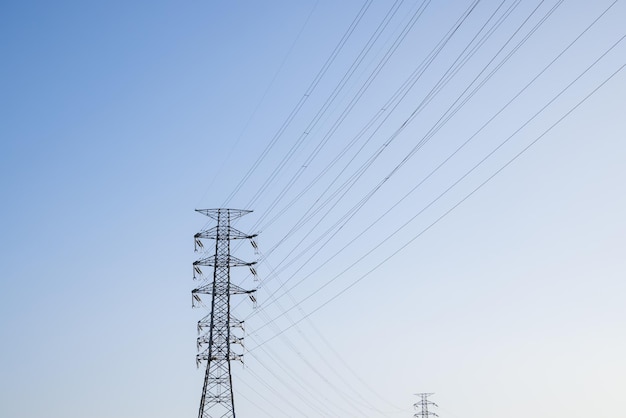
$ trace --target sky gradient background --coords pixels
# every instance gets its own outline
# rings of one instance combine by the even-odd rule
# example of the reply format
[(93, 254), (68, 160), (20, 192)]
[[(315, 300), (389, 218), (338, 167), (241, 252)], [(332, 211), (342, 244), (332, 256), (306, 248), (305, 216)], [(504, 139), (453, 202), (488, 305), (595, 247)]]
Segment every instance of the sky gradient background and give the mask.
[[(258, 288), (256, 309), (244, 297), (234, 302), (236, 316), (247, 319), (245, 365), (232, 364), (238, 417), (411, 417), (415, 392), (435, 392), (441, 418), (617, 417), (626, 415), (622, 400), (626, 382), (626, 295), (625, 76), (626, 51), (624, 1), (598, 1), (482, 1), (395, 109), (384, 105), (473, 2), (464, 0), (430, 3), (352, 110), (340, 117), (422, 2), (399, 2), (397, 11), (323, 115), (316, 116), (395, 2), (373, 1), (340, 53), (312, 91), (308, 88), (366, 1), (172, 1), (49, 2), (25, 0), (0, 5), (0, 110), (0, 182), (2, 215), (0, 313), (0, 415), (8, 418), (196, 417), (204, 372), (195, 368), (196, 321), (205, 313), (191, 309), (193, 234), (212, 223), (192, 210), (225, 206), (255, 210), (235, 225), (244, 232), (259, 232), (259, 256), (247, 244), (233, 247), (239, 259), (260, 259), (258, 283), (243, 271), (232, 273), (235, 284)], [(475, 78), (487, 75), (554, 5), (554, 12), (451, 119), (402, 166), (393, 171)], [(432, 100), (394, 136), (494, 11), (501, 17), (510, 6), (512, 11)], [(538, 74), (606, 9), (604, 16), (465, 147), (414, 192), (408, 193)], [(380, 149), (382, 153), (344, 195), (292, 232), (297, 220)], [(373, 129), (344, 157), (340, 152), (378, 112), (388, 117), (378, 130)], [(383, 185), (341, 229), (332, 226), (383, 179)], [(305, 103), (278, 137), (284, 122), (302, 98)], [(321, 180), (287, 206), (321, 172)], [(240, 181), (257, 160), (259, 165), (245, 182)], [(505, 41), (529, 17), (509, 45)], [(484, 163), (472, 168), (508, 138)], [(259, 161), (274, 137), (277, 142)]]

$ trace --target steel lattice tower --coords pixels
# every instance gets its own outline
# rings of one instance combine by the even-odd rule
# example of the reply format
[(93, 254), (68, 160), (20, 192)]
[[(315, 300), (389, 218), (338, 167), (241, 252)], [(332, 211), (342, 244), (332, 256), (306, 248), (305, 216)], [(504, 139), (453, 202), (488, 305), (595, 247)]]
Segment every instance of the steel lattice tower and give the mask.
[[(250, 266), (254, 274), (252, 266), (257, 262), (245, 262), (230, 255), (230, 241), (236, 239), (251, 239), (256, 236), (243, 233), (231, 227), (231, 221), (252, 211), (220, 208), (219, 209), (200, 209), (196, 211), (216, 220), (218, 225), (202, 231), (194, 235), (196, 251), (204, 248), (203, 239), (215, 239), (215, 253), (193, 262), (194, 278), (203, 280), (200, 286), (192, 291), (192, 305), (202, 304), (201, 295), (211, 295), (211, 313), (198, 322), (198, 352), (196, 359), (198, 366), (204, 361), (206, 368), (198, 418), (234, 418), (235, 414), (231, 370), (231, 360), (242, 360), (242, 354), (237, 354), (231, 351), (231, 345), (236, 344), (242, 345), (243, 337), (231, 332), (232, 327), (243, 328), (243, 323), (231, 317), (230, 310), (230, 296), (234, 294), (251, 294), (255, 290), (244, 290), (230, 282), (230, 268), (236, 266)], [(213, 266), (213, 279), (203, 279), (201, 266)]]
[(419, 393), (415, 395), (420, 396), (420, 401), (414, 404), (414, 408), (418, 411), (414, 415), (414, 417), (421, 418), (428, 418), (431, 416), (439, 417), (437, 414), (428, 410), (428, 406), (433, 406), (438, 407), (438, 405), (431, 401), (430, 402), (427, 398), (435, 393)]

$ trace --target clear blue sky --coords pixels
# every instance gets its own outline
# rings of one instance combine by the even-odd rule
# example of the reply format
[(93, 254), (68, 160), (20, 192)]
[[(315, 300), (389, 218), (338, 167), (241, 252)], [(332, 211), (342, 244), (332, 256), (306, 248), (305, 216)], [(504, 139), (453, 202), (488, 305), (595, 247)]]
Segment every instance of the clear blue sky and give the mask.
[[(415, 392), (435, 392), (441, 418), (623, 417), (626, 382), (626, 220), (626, 118), (625, 28), (626, 4), (610, 0), (480, 1), (417, 79), (410, 78), (474, 1), (401, 2), (386, 26), (379, 26), (396, 2), (374, 0), (318, 83), (312, 84), (366, 1), (174, 1), (49, 2), (24, 0), (0, 5), (0, 179), (2, 227), (0, 245), (0, 417), (118, 418), (197, 416), (203, 372), (195, 368), (195, 324), (204, 311), (191, 309), (193, 234), (211, 223), (193, 209), (229, 206), (255, 210), (235, 225), (241, 230), (259, 233), (259, 256), (247, 244), (233, 247), (239, 259), (259, 259), (259, 283), (242, 271), (232, 273), (235, 284), (258, 288), (256, 309), (245, 299), (233, 301), (235, 315), (246, 320), (245, 366), (232, 364), (238, 417), (411, 417)], [(421, 4), (428, 5), (413, 26), (410, 20)], [(469, 142), (430, 176), (432, 171), (469, 138)]]

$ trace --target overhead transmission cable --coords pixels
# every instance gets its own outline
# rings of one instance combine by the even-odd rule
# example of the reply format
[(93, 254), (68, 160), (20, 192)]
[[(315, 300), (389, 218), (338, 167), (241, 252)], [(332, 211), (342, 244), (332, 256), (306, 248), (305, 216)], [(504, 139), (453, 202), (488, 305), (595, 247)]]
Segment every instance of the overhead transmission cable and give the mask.
[[(335, 176), (320, 197), (304, 213), (284, 238), (275, 245), (270, 252), (282, 243), (287, 236), (292, 234), (302, 227), (309, 220), (316, 214), (335, 199), (334, 204), (326, 211), (327, 213), (334, 208), (356, 182), (374, 162), (389, 146), (407, 124), (405, 122), (394, 134), (393, 136), (386, 140), (380, 148), (356, 171), (323, 202), (317, 205), (323, 196), (338, 180), (348, 167), (348, 164), (339, 174), (339, 176)], [(496, 10), (475, 36), (466, 47), (466, 48), (457, 58), (454, 63), (445, 73), (441, 80), (422, 101), (418, 107), (418, 111), (422, 109), (430, 102), (434, 96), (451, 78), (446, 78), (466, 51), (491, 19), (498, 12)], [(386, 117), (373, 133), (371, 133), (366, 143), (370, 140), (387, 119)], [(476, 46), (471, 54), (462, 61), (466, 62), (476, 51)], [(489, 32), (481, 41), (480, 44), (484, 43), (490, 34)], [(414, 86), (417, 79), (415, 77), (409, 87)], [(394, 104), (392, 111), (401, 103), (399, 101)], [(403, 92), (402, 99), (408, 94), (408, 89)], [(356, 157), (356, 153), (348, 163), (352, 163)], [(427, 67), (426, 65), (419, 74), (420, 77)], [(498, 23), (490, 32), (502, 22), (502, 16)], [(364, 143), (357, 153), (357, 154), (363, 149)], [(511, 11), (513, 9), (508, 9), (507, 16)], [(301, 240), (297, 247), (301, 244), (303, 240)], [(312, 229), (318, 226), (319, 222)], [(514, 6), (519, 5), (519, 1)], [(467, 18), (468, 14), (463, 17)], [(431, 59), (428, 64), (432, 63)], [(463, 66), (464, 62), (459, 65)], [(387, 116), (391, 115), (390, 111)], [(341, 196), (337, 199), (334, 198)], [(456, 32), (457, 26), (454, 32)]]
[[(345, 391), (335, 384), (326, 376), (320, 371), (319, 367), (315, 367), (311, 361), (307, 360), (303, 355), (287, 337), (283, 335), (283, 340), (289, 349), (295, 353), (298, 357), (317, 377), (321, 379), (325, 386), (330, 387), (333, 391), (341, 396), (341, 398), (352, 410), (357, 412), (357, 416), (363, 416), (364, 414), (359, 404)], [(342, 411), (342, 416), (352, 413), (336, 403), (336, 402), (320, 393), (312, 384), (308, 379), (298, 379), (290, 374), (296, 374), (293, 369), (286, 363), (280, 361), (277, 355), (264, 349), (265, 354), (275, 362), (276, 366), (291, 376), (295, 384), (304, 389), (304, 384), (309, 387), (311, 397), (313, 397), (313, 393), (323, 398), (321, 404), (325, 406), (332, 406), (336, 409)], [(380, 410), (372, 406), (372, 410), (382, 413)], [(254, 357), (260, 362), (260, 358)], [(333, 370), (329, 364), (329, 369)], [(291, 385), (288, 389), (292, 389)]]
[(258, 199), (272, 183), (283, 169), (296, 152), (302, 145), (317, 124), (330, 108), (356, 71), (361, 65), (376, 42), (390, 23), (404, 0), (396, 0), (374, 32), (370, 37), (350, 66), (344, 73), (341, 79), (321, 107), (316, 113), (303, 132), (276, 166), (272, 172), (249, 201), (246, 207), (252, 207)]
[[(344, 74), (341, 80), (327, 99), (322, 107), (317, 113), (297, 142), (283, 158), (274, 170), (272, 174), (257, 191), (255, 195), (245, 207), (251, 207), (265, 190), (295, 152), (302, 142), (328, 109), (337, 96), (343, 89), (349, 79), (354, 73), (386, 28), (404, 0), (396, 0), (367, 42), (349, 68)], [(420, 17), (431, 0), (423, 0), (412, 16), (409, 23), (403, 28), (402, 32), (396, 39), (392, 48), (389, 49), (374, 71), (370, 75), (365, 85), (360, 88), (360, 96), (364, 93), (375, 78), (395, 51), (408, 32)], [(269, 215), (266, 210), (263, 216), (252, 228), (255, 229), (264, 218)], [(343, 111), (346, 115), (358, 100), (353, 100), (349, 110)], [(237, 189), (242, 186), (243, 179), (237, 187)], [(474, 4), (478, 3), (481, 0), (474, 0)], [(260, 163), (260, 156), (256, 163)], [(328, 141), (329, 137), (324, 140)], [(276, 135), (274, 139), (278, 139)]]
[[(428, 55), (388, 100), (343, 149), (333, 158), (331, 162), (288, 203), (283, 208), (260, 228), (264, 230), (274, 223), (283, 214), (299, 200), (333, 168), (341, 159), (365, 134), (378, 120), (381, 116), (385, 115), (385, 117), (371, 133), (347, 164), (325, 189), (327, 192), (340, 177), (357, 156), (371, 140), (388, 118), (406, 97), (411, 90), (420, 79), (462, 24), (468, 18), (477, 3), (473, 3), (457, 21), (444, 37), (438, 43)], [(295, 227), (306, 218), (308, 213), (315, 208), (325, 193), (323, 193), (316, 200), (307, 210)], [(286, 194), (286, 190), (281, 190), (280, 195)], [(272, 208), (276, 205), (273, 202)], [(519, 0), (515, 3), (519, 5)], [(506, 1), (504, 0), (501, 5)]]
[[(352, 409), (359, 411), (359, 416), (363, 416), (363, 413), (350, 395), (331, 381), (319, 370), (319, 366), (317, 367), (303, 356), (303, 354), (296, 348), (295, 344), (290, 341), (288, 337), (284, 336), (283, 340), (289, 349), (297, 355), (305, 364), (311, 370), (323, 381), (325, 385), (333, 389), (336, 393), (340, 394), (346, 403), (349, 404)], [(287, 364), (283, 364), (275, 358), (278, 357), (272, 352), (270, 351), (265, 353), (275, 362), (280, 364), (276, 365), (287, 373), (295, 373), (292, 367)], [(328, 366), (329, 370), (334, 371), (334, 369), (318, 351), (321, 360)], [(307, 380), (303, 381), (310, 387), (312, 391), (317, 392)], [(324, 397), (325, 404), (334, 404), (334, 402)], [(372, 405), (368, 405), (371, 409), (383, 413), (380, 411)], [(315, 346), (307, 339), (308, 344), (315, 349)], [(340, 407), (336, 407), (343, 410), (344, 414), (348, 412)], [(249, 336), (249, 338), (256, 339), (252, 336)], [(301, 386), (299, 382), (295, 383)], [(287, 367), (289, 371), (285, 370)], [(302, 336), (306, 339), (306, 336)]]
[[(394, 405), (384, 398), (376, 391), (374, 390), (355, 372), (339, 354), (317, 328), (312, 321), (308, 321), (308, 324), (322, 341), (327, 348), (331, 350), (335, 356), (352, 375), (367, 389), (378, 398), (389, 405), (399, 410), (405, 410)], [(317, 353), (320, 358), (329, 368), (332, 372), (338, 376), (347, 387), (352, 387), (338, 371), (329, 364), (327, 360), (312, 342), (310, 341), (305, 332), (300, 330), (299, 332), (301, 336), (313, 350)], [(372, 410), (379, 413), (383, 413), (378, 408), (371, 404), (369, 400), (361, 395), (360, 392), (355, 390), (355, 394)], [(277, 299), (276, 304), (280, 311), (285, 313), (285, 317), (298, 329), (299, 327), (282, 306)], [(272, 292), (267, 292), (271, 300), (276, 298)], [(289, 294), (290, 300), (295, 304), (297, 303), (294, 297)], [(303, 316), (306, 315), (299, 305), (298, 308)], [(267, 314), (261, 313), (268, 319)], [(267, 259), (264, 259), (264, 263), (267, 263)]]
[[(570, 115), (607, 83), (626, 67), (624, 63), (618, 68), (544, 131), (485, 180), (467, 194), (459, 201), (391, 254), (348, 285), (308, 313), (307, 317), (318, 311), (331, 302), (349, 290), (408, 246), (448, 215), (516, 160)], [(621, 42), (626, 38), (625, 34), (578, 76), (512, 134), (508, 137), (483, 159), (462, 176), (429, 204), (364, 255), (332, 279), (336, 279), (367, 257), (423, 213), (424, 209), (431, 206), (464, 179), (480, 165), (490, 157), (514, 136), (533, 120), (582, 77)], [(299, 306), (327, 285), (326, 284), (298, 302)], [(262, 345), (278, 337), (278, 333), (260, 343)], [(291, 325), (281, 330), (282, 334), (295, 325)], [(301, 322), (306, 318), (302, 317), (297, 323)], [(248, 350), (253, 352), (258, 346)], [(288, 311), (295, 309), (293, 305)], [(271, 321), (276, 321), (277, 317)]]
[[(398, 172), (399, 168), (407, 162), (409, 158), (417, 152), (434, 134), (437, 130), (437, 123), (426, 136), (415, 145), (411, 152), (388, 174), (356, 204), (338, 221), (330, 228), (319, 236), (319, 238), (315, 241), (318, 242), (325, 236), (327, 243), (334, 235), (334, 234), (330, 237), (327, 235), (334, 229), (336, 234), (342, 227), (337, 228), (339, 224), (343, 223), (345, 226), (345, 222), (353, 217), (365, 204), (394, 174)], [(397, 137), (400, 133), (423, 107), (428, 101), (428, 99), (433, 97), (432, 92), (436, 91), (446, 79), (449, 73), (456, 73), (452, 70), (458, 70), (459, 67), (454, 65), (459, 61), (463, 62), (463, 55), (460, 55), (440, 80), (413, 112), (409, 118), (396, 130), (389, 140), (387, 140), (386, 144)], [(348, 180), (352, 184), (363, 175), (365, 169), (371, 165), (373, 159), (377, 158), (379, 154), (384, 148), (383, 146), (370, 160), (366, 161), (356, 173)], [(480, 76), (488, 67), (493, 61), (494, 57), (473, 80), (465, 90), (450, 107), (446, 113), (450, 112), (453, 108), (454, 104), (458, 102), (469, 87), (476, 82)], [(310, 256), (307, 262), (311, 260), (316, 253), (312, 254), (309, 252), (312, 246), (310, 246), (300, 252), (298, 258), (306, 254)], [(527, 22), (530, 17), (530, 15), (512, 36), (508, 40), (505, 45), (509, 43), (518, 32), (521, 27)], [(302, 245), (303, 239), (301, 239), (299, 243), (293, 248), (297, 248)], [(524, 42), (529, 38), (525, 37), (518, 45), (518, 48)], [(345, 197), (347, 190), (344, 190), (340, 197)], [(328, 210), (331, 210), (338, 202), (337, 200), (334, 205)], [(509, 54), (505, 60), (510, 58), (511, 54)], [(504, 47), (500, 48), (501, 53)], [(537, 24), (533, 30), (536, 30)], [(465, 49), (469, 48), (469, 44)], [(305, 237), (309, 236), (305, 233)], [(475, 88), (474, 94), (477, 90)], [(545, 19), (540, 22), (541, 24)], [(536, 8), (533, 13), (537, 10)], [(459, 110), (457, 109), (454, 113)]]
[[(233, 390), (237, 396), (242, 398), (249, 403), (255, 408), (255, 413), (261, 413), (268, 417), (272, 418), (276, 418), (275, 414), (271, 414), (256, 402), (252, 400), (247, 396), (243, 393), (237, 390)], [(241, 382), (246, 386), (259, 397), (265, 400), (264, 396), (259, 392), (251, 385), (244, 381)], [(289, 418), (293, 418), (280, 409), (278, 411)]]
[[(408, 92), (408, 89), (415, 85), (415, 84), (424, 73), (429, 66), (443, 49), (447, 43), (457, 31), (461, 25), (465, 22), (480, 0), (475, 0), (467, 9), (443, 38), (422, 62), (405, 82), (396, 92), (383, 108), (383, 113), (395, 102), (391, 111), (395, 110), (395, 108)], [(341, 155), (345, 154), (350, 146), (351, 146), (364, 134), (368, 127), (367, 125), (353, 140), (351, 144), (342, 151)], [(255, 225), (257, 225), (265, 219), (268, 215), (266, 212)], [(268, 252), (269, 255), (277, 246), (284, 241), (285, 237)], [(379, 124), (378, 128), (369, 137), (366, 142), (370, 141), (381, 125)], [(293, 228), (287, 235), (293, 234), (298, 228)], [(387, 112), (387, 116), (380, 124), (384, 123), (391, 112)], [(312, 207), (316, 206), (321, 197), (316, 200)], [(303, 193), (302, 191), (297, 197), (302, 197)], [(275, 216), (270, 223), (272, 223), (276, 220)], [(309, 208), (305, 214), (310, 212)], [(360, 152), (365, 144), (364, 144), (359, 151)], [(316, 180), (317, 181), (321, 175), (321, 173)], [(298, 221), (297, 225), (303, 221)], [(383, 146), (384, 149), (388, 144)], [(336, 157), (335, 161), (339, 161)]]
[[(355, 393), (366, 406), (371, 410), (378, 413), (384, 414), (381, 410), (371, 403), (369, 399), (361, 395), (359, 391), (355, 390), (352, 386), (338, 370), (330, 364), (327, 358), (320, 352), (318, 348), (309, 338), (305, 332), (301, 330), (296, 326), (301, 337), (306, 343), (318, 356), (321, 362), (325, 364), (330, 372), (340, 379), (345, 386), (354, 390)], [(282, 339), (288, 347), (302, 359), (313, 372), (323, 379), (326, 384), (348, 399), (352, 399), (352, 397), (340, 388), (335, 385), (319, 372), (319, 367), (314, 367), (314, 365), (304, 358), (293, 343), (285, 336)], [(364, 381), (350, 368), (342, 357), (334, 350), (330, 344), (317, 329), (311, 321), (309, 324), (316, 332), (325, 345), (332, 350), (338, 359), (351, 373), (355, 377), (364, 384)], [(367, 387), (375, 396), (396, 408), (396, 406), (388, 402), (370, 387), (366, 385)], [(282, 305), (277, 300), (276, 305), (280, 310), (284, 311)], [(261, 315), (264, 318), (269, 320), (270, 318), (267, 314), (262, 312)], [(273, 292), (267, 292), (270, 299), (274, 299)], [(291, 322), (295, 321), (286, 313), (285, 317)], [(289, 294), (290, 298), (295, 305), (296, 300)]]
[[(538, 73), (502, 107), (493, 115), (473, 134), (459, 146), (444, 160), (432, 170), (408, 192), (375, 220), (368, 225), (355, 237), (350, 242), (355, 242), (375, 225), (390, 213), (394, 209), (420, 187), (456, 155), (475, 138), (494, 120), (503, 112), (536, 81), (586, 33), (620, 0), (616, 0), (606, 9), (570, 43), (547, 65)], [(320, 267), (338, 256), (346, 247), (336, 252), (319, 267)], [(343, 222), (346, 218), (341, 218), (335, 225), (327, 230), (322, 236), (324, 236), (336, 228), (338, 223)], [(303, 250), (302, 254), (308, 253), (311, 248), (311, 245)], [(272, 293), (272, 299), (278, 299), (274, 293)], [(301, 279), (304, 280), (311, 276), (309, 275)], [(332, 238), (332, 235), (326, 242)], [(277, 269), (271, 269), (273, 272)]]
[[(302, 410), (300, 406), (295, 405), (289, 398), (268, 383), (251, 368), (247, 368), (246, 371), (271, 393), (281, 401), (281, 405), (285, 405), (289, 407), (298, 413), (303, 416), (308, 416)], [(245, 382), (245, 379), (241, 379), (241, 382)], [(292, 417), (292, 414), (286, 416)], [(272, 404), (275, 406), (275, 403)]]
[[(457, 31), (461, 25), (461, 24), (465, 22), (478, 3), (477, 0), (472, 3), (443, 38), (431, 52), (425, 60), (419, 65), (410, 78), (415, 78), (416, 75), (421, 76), (425, 70), (432, 61)], [(284, 238), (270, 250), (270, 253), (275, 250), (278, 245), (284, 241)], [(401, 92), (398, 90), (394, 96), (396, 96)], [(296, 231), (292, 230), (287, 235), (291, 234)]]
[[(569, 46), (573, 45), (571, 43), (568, 47), (569, 49)], [(580, 35), (579, 36), (579, 37), (583, 35), (582, 34)], [(613, 4), (615, 4), (614, 2)], [(607, 10), (608, 10), (608, 9), (607, 8)], [(586, 31), (586, 30), (585, 29), (585, 31)], [(577, 37), (577, 39), (578, 39), (578, 38)], [(561, 52), (561, 54), (562, 54), (562, 53)], [(559, 56), (560, 56), (560, 55), (559, 54)], [(558, 57), (557, 56), (557, 58), (558, 58)], [(556, 58), (555, 59), (556, 61)], [(553, 61), (554, 63), (554, 60)], [(545, 69), (544, 68), (544, 70), (545, 70)], [(537, 75), (537, 77), (538, 77), (538, 76)], [(509, 103), (510, 103), (510, 102), (509, 101)], [(309, 315), (310, 315), (310, 314), (309, 313)], [(284, 332), (284, 331), (283, 330), (283, 332)]]
[[(270, 207), (263, 212), (269, 213), (298, 180), (308, 166), (322, 150), (381, 72), (401, 44), (423, 14), (430, 1), (424, 0), (413, 14), (391, 46), (365, 81), (321, 140), (302, 164), (296, 174), (291, 176), (288, 183), (274, 200)], [(299, 148), (317, 123), (355, 72), (389, 23), (397, 11), (397, 7), (389, 13), (384, 25), (371, 37), (359, 56), (353, 63), (348, 72), (346, 72), (340, 83), (333, 92), (330, 98), (318, 112), (289, 152), (248, 203), (248, 207), (252, 207), (285, 167), (288, 161), (294, 154), (296, 149)]]
[(234, 196), (235, 196), (273, 148), (276, 143), (315, 90), (318, 85), (341, 51), (371, 5), (373, 0), (367, 0), (363, 5), (334, 49), (314, 78), (286, 119), (279, 128), (263, 151), (226, 199), (223, 206), (227, 206)]
[[(286, 370), (285, 365), (271, 356), (267, 350), (263, 350), (265, 355), (272, 359), (276, 367), (271, 367), (265, 364), (261, 358), (254, 353), (249, 353), (266, 371), (276, 379), (284, 389), (282, 392), (290, 392), (304, 404), (316, 411), (316, 413), (322, 416), (333, 416), (333, 410), (328, 407), (333, 406), (342, 410), (345, 415), (346, 411), (331, 404), (330, 400), (323, 395), (318, 393), (314, 395), (311, 389), (307, 389), (303, 383)], [(290, 383), (286, 382), (283, 378), (285, 375), (290, 377)], [(279, 370), (283, 372), (282, 376), (278, 374)]]
[[(571, 47), (571, 44), (570, 45)], [(569, 48), (569, 47), (568, 46), (568, 48)]]
[[(422, 139), (417, 143), (409, 154), (363, 198), (331, 228), (324, 233), (320, 235), (320, 239), (340, 224), (345, 225), (344, 218), (351, 219), (384, 184), (418, 151), (454, 116), (515, 52), (519, 49), (547, 18), (564, 1), (562, 0), (552, 8), (523, 40), (511, 51), (489, 75), (480, 82), (469, 95), (463, 98), (463, 96), (489, 66), (504, 48), (506, 43), (501, 49), (474, 79), (440, 119)], [(347, 180), (321, 205), (313, 211), (313, 215), (319, 212), (323, 207), (331, 202), (333, 198), (341, 192), (340, 198), (328, 209), (327, 213), (334, 208), (356, 182), (382, 153), (388, 146), (408, 125), (433, 98), (436, 93), (442, 89), (451, 78), (449, 74), (454, 75), (460, 70), (461, 64), (455, 68), (451, 67), (405, 122), (397, 129), (387, 142)], [(307, 219), (303, 216), (289, 233), (291, 234), (301, 227)], [(309, 234), (306, 234), (294, 248), (298, 248)], [(464, 98), (458, 106), (453, 107), (460, 99)], [(309, 208), (304, 214), (308, 215), (313, 209)], [(470, 58), (465, 56), (463, 63)], [(515, 34), (510, 37), (508, 42), (513, 39)], [(321, 220), (310, 230), (318, 226)], [(301, 254), (308, 253), (305, 249)], [(277, 245), (283, 243), (283, 238)]]
[(258, 112), (266, 98), (269, 92), (275, 83), (279, 75), (293, 51), (300, 38), (311, 18), (319, 3), (319, 0), (316, 0), (290, 47), (287, 52), (264, 91), (256, 106), (244, 124), (239, 134), (231, 146), (225, 158), (223, 158), (219, 168), (215, 175), (209, 183), (199, 200), (198, 207), (204, 198), (215, 182), (220, 176), (227, 162), (231, 160), (232, 154), (248, 129), (252, 121)]

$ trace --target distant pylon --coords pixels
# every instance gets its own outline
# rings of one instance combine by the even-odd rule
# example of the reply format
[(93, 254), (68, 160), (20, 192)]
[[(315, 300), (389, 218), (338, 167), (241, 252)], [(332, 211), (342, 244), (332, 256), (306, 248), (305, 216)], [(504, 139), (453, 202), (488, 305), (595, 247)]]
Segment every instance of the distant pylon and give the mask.
[[(243, 336), (231, 332), (231, 328), (243, 328), (243, 322), (231, 317), (230, 310), (230, 294), (249, 294), (254, 301), (252, 294), (255, 290), (244, 290), (230, 282), (230, 268), (236, 266), (249, 266), (253, 273), (257, 272), (251, 267), (257, 262), (245, 262), (230, 255), (230, 241), (234, 239), (252, 239), (257, 235), (248, 235), (231, 227), (231, 221), (252, 211), (220, 208), (222, 209), (201, 209), (195, 210), (217, 221), (217, 226), (202, 231), (194, 235), (196, 252), (203, 249), (203, 239), (215, 239), (215, 253), (199, 259), (193, 263), (194, 279), (201, 280), (200, 286), (192, 291), (192, 306), (203, 305), (201, 295), (211, 295), (211, 313), (198, 322), (198, 352), (196, 359), (198, 366), (205, 360), (206, 368), (198, 418), (235, 418), (235, 412), (230, 361), (235, 360), (242, 361), (243, 354), (237, 354), (231, 351), (231, 345), (236, 344), (243, 346)], [(213, 266), (212, 280), (204, 277), (200, 266)], [(252, 244), (256, 249), (256, 242)]]
[(435, 393), (419, 393), (415, 395), (420, 397), (420, 401), (414, 404), (414, 407), (417, 412), (414, 415), (414, 417), (423, 418), (428, 418), (432, 416), (438, 417), (438, 415), (428, 409), (429, 406), (433, 406), (438, 407), (438, 405), (431, 401), (430, 402), (427, 398)]

